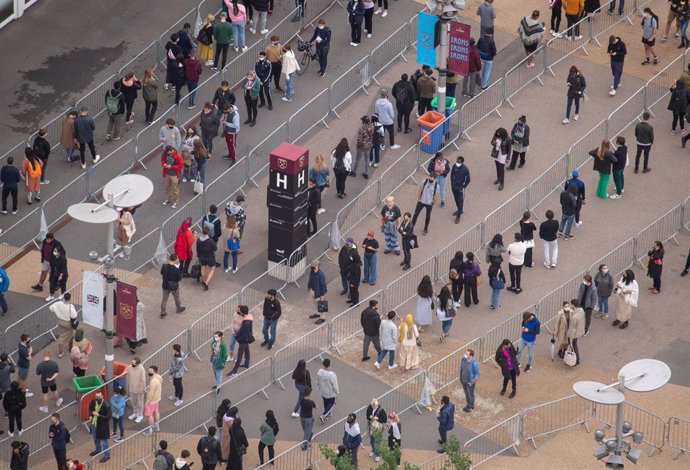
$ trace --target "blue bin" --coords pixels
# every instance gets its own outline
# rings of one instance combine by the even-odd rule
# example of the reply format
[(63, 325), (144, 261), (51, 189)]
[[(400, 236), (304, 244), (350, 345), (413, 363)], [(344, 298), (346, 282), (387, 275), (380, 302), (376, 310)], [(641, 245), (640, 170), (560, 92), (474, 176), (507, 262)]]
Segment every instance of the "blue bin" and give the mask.
[(420, 150), (433, 155), (441, 149), (443, 145), (443, 127), (441, 124), (444, 118), (443, 115), (435, 111), (428, 111), (416, 119), (420, 129)]
[[(445, 97), (446, 104), (445, 115), (446, 118), (450, 116), (454, 112), (456, 104), (456, 99), (452, 97)], [(451, 127), (451, 122), (448, 118), (443, 124), (443, 135), (449, 135)], [(431, 102), (432, 109), (435, 111), (438, 111), (438, 96), (434, 96)]]

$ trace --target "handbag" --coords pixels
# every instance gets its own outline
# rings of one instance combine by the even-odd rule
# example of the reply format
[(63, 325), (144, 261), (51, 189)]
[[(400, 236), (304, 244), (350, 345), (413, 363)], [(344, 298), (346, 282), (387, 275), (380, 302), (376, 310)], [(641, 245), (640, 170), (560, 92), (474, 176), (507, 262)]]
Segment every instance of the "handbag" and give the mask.
[(409, 245), (410, 245), (410, 249), (415, 249), (419, 247), (418, 243), (418, 239), (416, 235), (412, 235), (410, 238)]
[(190, 272), (190, 277), (194, 278), (199, 282), (201, 275), (201, 267), (200, 262), (197, 258), (197, 260), (192, 266)]
[(535, 247), (535, 243), (534, 239), (530, 239), (532, 240), (525, 240), (524, 243), (526, 244), (527, 248), (533, 248)]
[(491, 157), (495, 159), (498, 158), (499, 154), (499, 150), (494, 147), (491, 151)]
[(494, 289), (504, 289), (505, 287), (505, 281), (497, 275), (493, 280), (491, 287)]
[(200, 179), (200, 174), (201, 173), (197, 172), (195, 180), (193, 187), (193, 190), (195, 194), (203, 194), (204, 192), (204, 184)]
[(321, 300), (317, 301), (317, 309), (318, 313), (327, 313), (328, 311), (328, 301), (326, 300)]
[(234, 251), (238, 251), (240, 248), (240, 239), (238, 238), (232, 237), (227, 240), (227, 244), (228, 248), (231, 252)]
[(76, 318), (74, 319), (70, 319), (70, 324), (73, 330), (76, 330), (79, 326), (79, 322)]
[(416, 338), (416, 343), (417, 347), (422, 347), (422, 343), (420, 339), (418, 338)]
[(456, 312), (455, 309), (451, 308), (446, 308), (446, 317), (449, 318), (453, 318), (456, 316)]
[(477, 286), (480, 286), (482, 282), (482, 278), (481, 274), (476, 276), (476, 280)]
[(575, 366), (577, 363), (577, 356), (572, 347), (573, 346), (569, 344), (567, 350), (566, 350), (564, 355), (563, 360), (565, 364), (571, 367)]

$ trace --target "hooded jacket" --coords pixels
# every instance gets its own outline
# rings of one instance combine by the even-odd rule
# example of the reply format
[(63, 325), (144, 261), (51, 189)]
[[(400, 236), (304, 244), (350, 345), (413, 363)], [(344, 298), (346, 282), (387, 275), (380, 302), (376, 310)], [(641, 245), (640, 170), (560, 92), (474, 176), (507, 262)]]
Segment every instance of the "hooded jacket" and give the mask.
[(518, 28), (518, 32), (523, 43), (526, 46), (537, 44), (541, 39), (544, 34), (545, 29), (544, 27), (544, 23), (539, 21), (539, 19), (534, 19), (526, 15), (521, 21)]
[(366, 336), (375, 337), (379, 335), (379, 330), (381, 323), (381, 319), (378, 313), (375, 309), (369, 307), (362, 311), (360, 321), (361, 325)]
[(393, 125), (394, 121), (394, 112), (392, 104), (388, 98), (380, 98), (376, 101), (375, 106), (376, 112), (379, 116), (379, 121), (383, 126), (389, 125)]
[(190, 229), (191, 221), (187, 219), (182, 222), (182, 223), (178, 229), (174, 245), (174, 251), (180, 261), (186, 261), (191, 259), (193, 255), (192, 252), (192, 248), (194, 240), (194, 235)]
[[(174, 162), (169, 169), (175, 171), (178, 179), (179, 179), (181, 174), (181, 170), (184, 164), (183, 159), (181, 155), (176, 149), (171, 152)], [(161, 165), (166, 165), (166, 152), (164, 151), (161, 156)], [(165, 178), (167, 174), (166, 175), (167, 169), (162, 166), (162, 176)]]
[(574, 215), (577, 207), (577, 187), (571, 184), (567, 189), (561, 192), (560, 196), (560, 200), (563, 216), (569, 216)]
[(316, 381), (316, 386), (319, 392), (324, 399), (334, 398), (339, 395), (339, 387), (336, 373), (330, 370), (322, 369), (318, 369)]

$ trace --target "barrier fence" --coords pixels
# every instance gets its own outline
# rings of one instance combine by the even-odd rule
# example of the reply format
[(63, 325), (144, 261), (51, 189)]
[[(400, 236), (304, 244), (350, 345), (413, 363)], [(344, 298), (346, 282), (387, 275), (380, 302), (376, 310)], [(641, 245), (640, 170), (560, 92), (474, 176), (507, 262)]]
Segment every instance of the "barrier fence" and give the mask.
[[(651, 457), (655, 450), (661, 450), (666, 440), (666, 427), (667, 421), (657, 415), (630, 403), (626, 402), (624, 405), (624, 419), (632, 424), (634, 430), (643, 433), (643, 442), (649, 445), (651, 448), (649, 455)], [(616, 419), (616, 405), (611, 405), (593, 404), (593, 417), (609, 427), (615, 427)]]
[(536, 439), (554, 433), (578, 426), (583, 426), (589, 432), (588, 422), (593, 418), (593, 405), (575, 394), (567, 397), (539, 405), (526, 408), (523, 412), (523, 438), (531, 442), (536, 450)]
[(677, 451), (673, 457), (675, 461), (680, 455), (690, 451), (690, 420), (672, 416), (669, 420), (667, 426), (667, 440), (668, 446), (674, 449)]
[(522, 414), (517, 414), (507, 419), (496, 425), (479, 435), (469, 440), (464, 444), (463, 450), (470, 451), (473, 467), (477, 466), (494, 457), (510, 449), (519, 457), (518, 446), (521, 442), (522, 432)]

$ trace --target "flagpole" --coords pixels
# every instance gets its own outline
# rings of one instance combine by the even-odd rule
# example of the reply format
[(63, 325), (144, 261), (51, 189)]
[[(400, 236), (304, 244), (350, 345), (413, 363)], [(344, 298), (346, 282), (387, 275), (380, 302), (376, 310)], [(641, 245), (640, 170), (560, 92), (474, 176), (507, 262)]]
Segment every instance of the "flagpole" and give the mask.
[[(105, 356), (105, 380), (107, 384), (107, 396), (112, 397), (112, 389), (114, 350), (113, 342), (114, 304), (115, 300), (114, 289), (114, 283), (115, 279), (113, 270), (114, 260), (114, 224), (110, 222), (107, 226), (107, 232), (106, 241), (108, 254), (105, 261), (106, 270), (105, 277), (107, 285), (106, 294), (106, 309), (104, 326)], [(113, 208), (114, 204), (114, 196), (111, 192), (108, 197), (107, 207)]]

